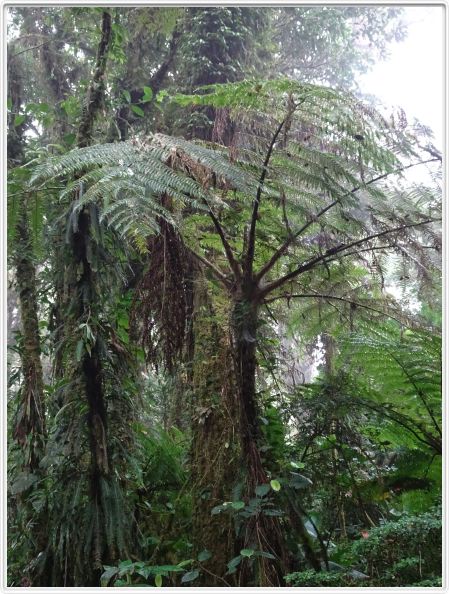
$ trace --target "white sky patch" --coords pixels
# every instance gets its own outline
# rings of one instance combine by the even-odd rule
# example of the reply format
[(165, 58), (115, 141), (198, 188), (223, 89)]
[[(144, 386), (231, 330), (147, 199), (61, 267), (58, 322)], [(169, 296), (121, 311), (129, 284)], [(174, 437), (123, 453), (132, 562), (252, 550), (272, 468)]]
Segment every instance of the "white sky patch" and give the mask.
[(444, 100), (444, 8), (436, 6), (405, 7), (405, 18), (408, 24), (408, 34), (405, 40), (397, 43), (393, 42), (390, 46), (390, 57), (385, 61), (377, 63), (370, 72), (360, 77), (359, 82), (362, 92), (377, 96), (383, 104), (388, 106), (403, 107), (410, 122), (415, 118), (433, 130), (435, 138), (434, 145), (441, 150), (443, 144)]

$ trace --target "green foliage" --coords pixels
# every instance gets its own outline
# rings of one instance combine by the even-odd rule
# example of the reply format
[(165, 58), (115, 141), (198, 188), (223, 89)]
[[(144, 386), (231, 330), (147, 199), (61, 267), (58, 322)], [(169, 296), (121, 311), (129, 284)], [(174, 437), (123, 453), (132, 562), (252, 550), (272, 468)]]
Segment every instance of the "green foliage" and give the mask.
[(109, 585), (113, 585), (117, 587), (124, 586), (151, 585), (162, 586), (164, 582), (163, 578), (169, 578), (169, 581), (173, 581), (176, 577), (176, 573), (184, 573), (181, 577), (181, 584), (195, 580), (200, 575), (197, 569), (185, 572), (185, 568), (192, 564), (193, 560), (186, 560), (176, 565), (153, 565), (141, 561), (133, 562), (130, 560), (125, 560), (120, 562), (117, 566), (104, 566), (104, 571), (101, 577), (101, 584), (104, 588)]
[[(436, 508), (431, 511), (417, 516), (405, 515), (396, 521), (387, 522), (365, 533), (363, 538), (353, 542), (345, 556), (345, 562), (355, 565), (357, 569), (329, 562), (329, 571), (315, 572), (311, 570), (293, 573), (286, 576), (287, 583), (297, 587), (327, 586), (331, 587), (364, 586), (384, 587), (389, 586), (422, 586), (441, 583), (439, 576), (441, 572), (441, 508)], [(338, 548), (332, 555), (338, 557)]]
[[(398, 521), (386, 523), (382, 526), (370, 530), (368, 537), (355, 542), (352, 547), (352, 551), (364, 568), (368, 570), (372, 576), (379, 576), (380, 581), (384, 580), (399, 585), (409, 585), (422, 579), (430, 579), (436, 575), (440, 575), (442, 555), (441, 546), (441, 508), (437, 507), (433, 510), (418, 516), (403, 515)], [(385, 579), (381, 576), (386, 573)]]
[(357, 586), (358, 587), (367, 585), (365, 581), (352, 577), (351, 573), (343, 571), (317, 572), (310, 570), (292, 573), (286, 576), (286, 581), (289, 586), (296, 587), (330, 587), (328, 588)]
[[(386, 120), (367, 104), (322, 82), (351, 85), (354, 72), (362, 71), (370, 61), (359, 40), (375, 43), (383, 54), (388, 41), (401, 34), (398, 9), (357, 7), (239, 8), (111, 8), (112, 32), (101, 112), (95, 121), (92, 147), (74, 149), (96, 58), (102, 8), (11, 8), (9, 28), (12, 77), (8, 71), (8, 115), (13, 149), (23, 149), (26, 166), (13, 157), (8, 177), (9, 253), (20, 254), (16, 232), (23, 213), (34, 238), (28, 254), (38, 273), (39, 317), (45, 373), (48, 438), (38, 471), (23, 470), (11, 417), (8, 477), (8, 580), (10, 585), (59, 586), (99, 585), (122, 586), (199, 586), (213, 579), (231, 585), (247, 579), (260, 586), (265, 578), (263, 570), (280, 555), (305, 570), (312, 554), (325, 563), (327, 552), (345, 566), (338, 572), (298, 572), (289, 577), (295, 585), (435, 584), (441, 569), (425, 555), (439, 556), (438, 514), (388, 521), (405, 512), (422, 513), (440, 494), (441, 463), (438, 454), (440, 343), (419, 317), (401, 336), (379, 322), (389, 315), (407, 324), (411, 317), (383, 293), (385, 271), (393, 267), (392, 279), (420, 270), (415, 294), (430, 303), (439, 263), (429, 250), (440, 246), (436, 225), (392, 235), (396, 262), (379, 253), (381, 241), (371, 241), (369, 259), (358, 248), (351, 258), (328, 261), (285, 286), (305, 298), (290, 317), (281, 289), (271, 293), (260, 308), (257, 330), (260, 437), (261, 467), (249, 490), (230, 464), (225, 486), (232, 500), (215, 506), (203, 525), (220, 527), (205, 544), (193, 532), (206, 500), (195, 484), (192, 451), (196, 427), (191, 351), (201, 358), (195, 303), (189, 303), (183, 335), (169, 371), (161, 369), (159, 353), (148, 365), (133, 333), (131, 306), (138, 299), (141, 276), (161, 254), (160, 283), (147, 276), (161, 294), (160, 309), (140, 310), (152, 348), (162, 350), (156, 330), (160, 310), (170, 318), (180, 302), (167, 287), (198, 286), (197, 267), (208, 266), (204, 282), (217, 308), (203, 323), (217, 323), (224, 336), (233, 286), (224, 236), (239, 266), (244, 259), (255, 197), (260, 194), (254, 267), (257, 272), (295, 232), (299, 233), (260, 283), (260, 288), (338, 244), (362, 239), (370, 234), (439, 217), (438, 190), (390, 183), (402, 167), (430, 157), (425, 130)], [(282, 375), (282, 333), (286, 325), (303, 339), (303, 351), (326, 332), (335, 336), (337, 371), (299, 389)], [(185, 249), (196, 253), (195, 263), (170, 286), (166, 252), (173, 248), (163, 227), (170, 227)], [(24, 377), (16, 358), (24, 349), (22, 334), (12, 352), (10, 408), (15, 408)], [(96, 425), (102, 438), (94, 449), (92, 403), (102, 399), (105, 423)], [(215, 576), (216, 551), (212, 544), (230, 539), (232, 552)], [(242, 418), (235, 403), (225, 410), (239, 443)], [(191, 137), (213, 128), (213, 143), (170, 136), (178, 127)], [(96, 362), (95, 394), (86, 390), (86, 368)], [(281, 527), (282, 551), (272, 550), (277, 531), (258, 532), (264, 526)], [(217, 452), (229, 450), (218, 431), (209, 438)], [(268, 164), (263, 165), (274, 131), (284, 121)], [(220, 412), (222, 386), (214, 387), (212, 413)], [(262, 69), (268, 80), (241, 79)], [(77, 241), (84, 232), (85, 253), (76, 254)], [(371, 581), (361, 580), (352, 566), (369, 573)], [(211, 432), (207, 407), (201, 430)], [(216, 358), (216, 344), (207, 344), (207, 355)], [(343, 344), (349, 325), (358, 332)], [(363, 332), (367, 322), (375, 327), (376, 335)], [(375, 523), (367, 538), (352, 542)], [(436, 311), (427, 311), (426, 319), (439, 319)]]

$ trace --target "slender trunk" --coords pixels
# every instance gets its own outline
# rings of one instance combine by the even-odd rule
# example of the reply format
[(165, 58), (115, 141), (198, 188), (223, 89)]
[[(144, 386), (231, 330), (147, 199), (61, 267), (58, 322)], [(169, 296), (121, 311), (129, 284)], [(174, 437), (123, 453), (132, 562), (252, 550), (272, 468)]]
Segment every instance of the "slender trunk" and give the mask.
[[(19, 197), (15, 242), (13, 249), (15, 268), (15, 277), (18, 296), (23, 343), (20, 352), (23, 382), (18, 395), (19, 401), (13, 434), (22, 450), (22, 468), (38, 477), (43, 476), (39, 465), (44, 455), (47, 437), (46, 431), (44, 390), (37, 296), (36, 270), (28, 214), (27, 193), (21, 193)], [(30, 559), (34, 558), (45, 548), (45, 510), (37, 512), (30, 503), (29, 496), (34, 487), (16, 496), (14, 501), (28, 533), (29, 541), (26, 552)], [(24, 134), (26, 123), (15, 127), (13, 118), (9, 123), (7, 152), (8, 166), (12, 168), (21, 164), (24, 160)], [(12, 99), (12, 113), (20, 113), (22, 105), (22, 79), (20, 58), (16, 57), (8, 62), (8, 96)], [(9, 49), (14, 53), (14, 42)]]
[(252, 470), (248, 478), (255, 484), (249, 485), (254, 488), (257, 484), (266, 482), (266, 475), (261, 465), (257, 447), (257, 443), (260, 437), (260, 432), (256, 399), (256, 369), (257, 365), (256, 352), (256, 338), (258, 314), (257, 304), (247, 300), (236, 300), (233, 305), (231, 321), (232, 336), (234, 357), (233, 356), (234, 369), (240, 404), (239, 408), (242, 445), (243, 454), (246, 458), (248, 465)]
[[(64, 568), (52, 561), (55, 571), (52, 585), (77, 586), (98, 586), (102, 565), (106, 558), (114, 559), (114, 552), (105, 528), (108, 521), (108, 510), (104, 508), (107, 494), (102, 485), (112, 477), (110, 459), (108, 453), (107, 418), (104, 382), (103, 355), (100, 347), (102, 327), (99, 322), (101, 301), (98, 289), (97, 262), (101, 261), (96, 250), (96, 245), (91, 233), (92, 217), (97, 215), (94, 207), (82, 208), (77, 218), (76, 228), (72, 229), (64, 263), (64, 293), (62, 299), (64, 323), (60, 325), (62, 349), (57, 364), (60, 372), (69, 386), (77, 386), (76, 392), (87, 406), (86, 425), (90, 460), (77, 455), (76, 462), (79, 475), (88, 472), (88, 485), (86, 489), (90, 506), (93, 510), (89, 528), (93, 532), (90, 541), (82, 544), (82, 552), (76, 550), (80, 545), (79, 535), (72, 533), (64, 535), (66, 550)], [(103, 102), (105, 73), (111, 35), (111, 15), (105, 11), (102, 16), (101, 35), (97, 51), (97, 60), (91, 83), (87, 91), (86, 106), (79, 125), (76, 144), (80, 148), (88, 146), (92, 141), (94, 123)], [(74, 400), (73, 389), (64, 388), (65, 404)], [(85, 555), (83, 575), (79, 571), (79, 556)], [(73, 418), (68, 423), (68, 435), (77, 420)], [(89, 326), (91, 335), (83, 334), (82, 328)], [(66, 482), (66, 489), (74, 488), (74, 482)], [(51, 550), (53, 554), (61, 560), (60, 552)], [(76, 409), (68, 408), (68, 415)], [(61, 307), (57, 313), (61, 316)]]
[[(237, 409), (240, 415), (240, 432), (246, 476), (246, 490), (245, 495), (248, 500), (254, 497), (256, 486), (269, 482), (260, 454), (261, 438), (257, 406), (256, 383), (257, 360), (256, 355), (256, 337), (258, 322), (258, 305), (256, 300), (250, 297), (246, 299), (240, 298), (234, 301), (231, 319), (233, 350), (233, 364), (239, 402)], [(257, 586), (283, 586), (283, 577), (287, 572), (288, 564), (286, 556), (286, 548), (279, 518), (261, 513), (248, 518), (242, 541), (242, 547), (267, 552), (275, 556), (274, 560), (259, 556), (256, 569), (257, 573)], [(245, 560), (240, 567), (239, 586), (249, 586), (254, 579), (253, 571)]]

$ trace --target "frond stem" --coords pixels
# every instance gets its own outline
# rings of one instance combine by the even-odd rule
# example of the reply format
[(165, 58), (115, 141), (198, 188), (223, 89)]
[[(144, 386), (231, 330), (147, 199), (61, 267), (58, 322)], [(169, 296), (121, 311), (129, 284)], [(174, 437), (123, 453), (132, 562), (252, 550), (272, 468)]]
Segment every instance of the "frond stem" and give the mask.
[(188, 249), (195, 258), (200, 262), (210, 269), (217, 279), (224, 284), (225, 287), (229, 289), (231, 288), (231, 284), (226, 276), (213, 264), (208, 260), (189, 247)]
[(256, 227), (261, 196), (264, 186), (269, 164), (274, 148), (276, 142), (286, 120), (284, 118), (278, 126), (269, 145), (262, 168), (256, 195), (253, 205), (250, 227), (248, 238), (248, 244), (245, 265), (245, 272), (251, 276), (255, 250)]
[(239, 264), (235, 258), (231, 247), (226, 237), (223, 229), (218, 219), (213, 212), (206, 200), (205, 199), (205, 203), (208, 209), (208, 213), (211, 219), (220, 238), (222, 244), (229, 264), (234, 275), (236, 281), (240, 281), (242, 276), (242, 272)]
[(301, 274), (312, 269), (317, 265), (324, 262), (329, 262), (328, 257), (333, 256), (341, 252), (374, 239), (402, 231), (402, 230), (420, 226), (434, 222), (441, 221), (441, 219), (429, 219), (416, 223), (412, 223), (393, 228), (388, 229), (378, 233), (373, 234), (347, 244), (341, 244), (327, 250), (325, 253), (310, 260), (289, 273), (279, 278), (262, 288), (259, 295), (263, 297)]
[(339, 198), (330, 203), (313, 216), (296, 232), (288, 236), (284, 243), (276, 250), (270, 259), (260, 270), (256, 276), (256, 280), (259, 281), (268, 273), (281, 257), (282, 257), (293, 242), (321, 217), (332, 208), (338, 204), (343, 199), (365, 187), (388, 177), (388, 176), (400, 173), (410, 168), (431, 162), (439, 161), (438, 157), (407, 165), (399, 168), (393, 171), (382, 174), (371, 179), (364, 184), (355, 187)]
[(336, 300), (348, 303), (354, 306), (360, 307), (383, 315), (400, 323), (402, 322), (397, 318), (388, 313), (383, 311), (353, 300), (343, 297), (324, 294), (314, 293), (303, 293), (299, 294), (292, 293), (288, 294), (283, 294), (272, 297), (264, 301), (265, 304), (270, 303), (279, 299), (287, 299), (287, 300), (295, 298), (316, 298), (332, 300)]

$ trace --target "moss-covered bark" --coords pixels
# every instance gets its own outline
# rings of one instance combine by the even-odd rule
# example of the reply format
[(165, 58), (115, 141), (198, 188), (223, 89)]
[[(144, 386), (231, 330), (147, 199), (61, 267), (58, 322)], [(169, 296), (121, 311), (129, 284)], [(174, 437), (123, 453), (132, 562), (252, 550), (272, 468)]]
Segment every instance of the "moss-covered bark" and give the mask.
[(44, 390), (40, 343), (35, 270), (32, 253), (32, 247), (25, 201), (21, 199), (19, 219), (16, 228), (16, 240), (19, 246), (16, 253), (16, 283), (19, 296), (20, 312), (23, 342), (21, 352), (23, 376), (23, 383), (20, 393), (20, 403), (13, 435), (24, 450), (24, 466), (33, 472), (37, 469), (44, 450), (46, 429), (44, 403)]
[(223, 577), (226, 572), (226, 565), (235, 555), (235, 537), (232, 517), (228, 514), (210, 514), (213, 508), (232, 498), (232, 487), (236, 484), (241, 465), (239, 423), (236, 389), (232, 372), (232, 353), (229, 334), (223, 319), (221, 323), (207, 290), (205, 278), (199, 278), (196, 285), (193, 331), (195, 336), (193, 370), (193, 402), (191, 467), (193, 494), (193, 541), (197, 552), (207, 549), (212, 555), (210, 559), (202, 563), (204, 568), (204, 584), (223, 586)]
[[(16, 272), (16, 285), (19, 299), (20, 317), (23, 342), (20, 355), (22, 361), (23, 381), (20, 391), (18, 409), (14, 429), (14, 437), (23, 449), (24, 455), (23, 466), (32, 472), (37, 469), (44, 450), (46, 429), (44, 403), (44, 386), (41, 359), (35, 264), (27, 208), (27, 193), (21, 193), (15, 198), (19, 203), (17, 207), (18, 214), (15, 232), (15, 243), (13, 250)], [(12, 112), (19, 113), (22, 105), (22, 92), (23, 76), (21, 70), (20, 58), (17, 56), (8, 62), (8, 92), (12, 105)], [(9, 169), (24, 162), (24, 123), (16, 127), (12, 119), (8, 132), (7, 156)], [(14, 44), (8, 49), (14, 54)]]

